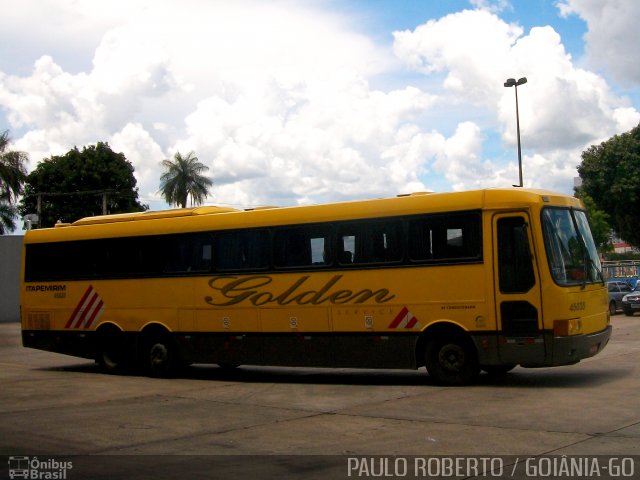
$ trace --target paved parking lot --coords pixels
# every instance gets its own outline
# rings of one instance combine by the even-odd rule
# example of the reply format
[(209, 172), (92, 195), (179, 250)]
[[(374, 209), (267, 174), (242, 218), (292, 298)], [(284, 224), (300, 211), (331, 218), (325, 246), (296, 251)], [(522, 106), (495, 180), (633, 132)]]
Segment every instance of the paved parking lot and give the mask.
[[(69, 470), (66, 478), (148, 478), (153, 471), (157, 478), (171, 478), (181, 472), (184, 478), (257, 478), (284, 478), (297, 475), (301, 478), (347, 478), (348, 457), (461, 455), (480, 456), (593, 455), (640, 455), (640, 317), (613, 317), (614, 333), (609, 346), (599, 355), (574, 366), (546, 369), (517, 369), (500, 380), (484, 375), (475, 386), (452, 388), (433, 385), (425, 371), (377, 371), (241, 367), (232, 373), (213, 366), (194, 366), (178, 379), (155, 379), (138, 376), (113, 376), (100, 373), (92, 362), (20, 347), (19, 324), (0, 324), (0, 453), (5, 456), (46, 459), (73, 456), (77, 470)], [(0, 465), (0, 478), (8, 478), (7, 471)], [(83, 477), (80, 470), (92, 471)]]

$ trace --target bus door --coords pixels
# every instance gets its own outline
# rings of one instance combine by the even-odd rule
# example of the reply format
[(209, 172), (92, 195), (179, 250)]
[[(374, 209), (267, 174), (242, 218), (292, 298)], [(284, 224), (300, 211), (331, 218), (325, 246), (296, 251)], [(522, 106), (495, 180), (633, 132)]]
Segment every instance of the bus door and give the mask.
[(496, 303), (497, 325), (498, 355), (502, 363), (518, 364), (539, 363), (545, 356), (545, 348), (542, 328), (541, 289), (532, 248), (532, 237), (529, 225), (529, 218), (526, 211), (506, 214), (496, 214), (493, 219), (494, 287)]

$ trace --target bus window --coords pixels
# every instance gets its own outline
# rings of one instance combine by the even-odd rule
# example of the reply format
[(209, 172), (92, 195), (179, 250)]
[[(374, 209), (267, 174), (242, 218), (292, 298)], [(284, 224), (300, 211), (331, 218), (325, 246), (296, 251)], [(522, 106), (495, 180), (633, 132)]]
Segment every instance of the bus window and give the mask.
[(409, 222), (409, 255), (411, 260), (418, 261), (481, 260), (482, 245), (480, 225), (480, 216), (475, 213), (457, 213), (448, 215), (431, 215), (413, 219)]
[(325, 265), (325, 245), (326, 239), (323, 237), (310, 238), (311, 248), (311, 263), (314, 265)]
[(585, 249), (585, 260), (588, 264), (585, 269), (587, 273), (586, 275), (588, 280), (604, 282), (602, 274), (602, 266), (600, 262), (596, 246), (592, 236), (586, 213), (584, 211), (574, 210), (573, 212), (576, 220), (576, 224)]
[(392, 263), (402, 261), (401, 221), (362, 222), (340, 225), (338, 229), (339, 246), (341, 250), (338, 260), (340, 264), (369, 264)]
[(340, 250), (338, 256), (338, 260), (339, 264), (344, 265), (353, 264), (353, 252), (355, 248), (355, 235), (351, 235), (344, 233), (340, 235), (341, 241), (339, 246)]
[(188, 268), (190, 272), (207, 272), (211, 270), (212, 264), (212, 238), (210, 234), (206, 233), (202, 234), (198, 233), (183, 236), (185, 242), (189, 244), (191, 252), (190, 253), (191, 257)]
[(263, 230), (250, 230), (248, 231), (227, 232), (217, 234), (215, 240), (215, 267), (219, 271), (263, 270), (268, 267), (270, 262), (270, 249), (271, 251), (269, 231)]
[(589, 282), (601, 281), (600, 264), (585, 214), (581, 211), (575, 211), (565, 208), (545, 208), (542, 214), (542, 220), (545, 243), (549, 264), (554, 280), (561, 285), (569, 285), (582, 284)]
[(98, 274), (100, 270), (105, 268), (106, 261), (105, 240), (93, 240), (91, 241), (76, 241), (38, 244), (27, 245), (27, 250), (25, 270), (25, 281), (47, 281), (65, 279), (90, 278)]
[(526, 229), (527, 225), (523, 217), (507, 217), (498, 220), (498, 254), (499, 276), (499, 285), (501, 293), (526, 293), (535, 285), (535, 279), (529, 242)]
[(330, 228), (327, 226), (322, 227), (316, 226), (301, 226), (303, 227), (284, 228), (276, 230), (274, 239), (275, 267), (299, 267), (322, 266), (331, 264), (329, 248), (330, 241)]
[[(159, 254), (158, 258), (164, 258), (165, 262), (163, 272), (168, 273), (201, 272), (206, 272), (210, 270), (212, 261), (211, 248), (211, 235), (194, 233), (193, 234), (170, 236), (165, 241), (160, 237), (156, 237), (148, 244), (163, 251)], [(147, 250), (147, 256), (151, 256), (153, 248)]]
[[(105, 264), (105, 272), (99, 272), (109, 277), (126, 277), (137, 276), (141, 274), (150, 274), (157, 273), (157, 269), (148, 264), (146, 265), (144, 252), (148, 252), (156, 246), (153, 242), (143, 237), (135, 238), (121, 238), (109, 239), (104, 242), (105, 246), (107, 262)], [(159, 266), (157, 261), (155, 266)]]

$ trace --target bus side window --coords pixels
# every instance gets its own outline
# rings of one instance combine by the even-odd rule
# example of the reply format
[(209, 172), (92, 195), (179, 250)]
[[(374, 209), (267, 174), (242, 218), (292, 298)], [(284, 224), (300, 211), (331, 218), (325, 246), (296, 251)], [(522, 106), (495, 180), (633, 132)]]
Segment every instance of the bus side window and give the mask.
[(409, 258), (413, 261), (432, 261), (437, 264), (452, 261), (477, 261), (482, 259), (482, 235), (479, 214), (471, 212), (463, 213), (428, 215), (410, 220), (409, 225)]
[(274, 239), (275, 263), (275, 267), (290, 267), (325, 266), (331, 263), (331, 253), (329, 249), (330, 227), (307, 226), (301, 227), (284, 228), (276, 230)]
[(418, 219), (416, 220), (412, 220), (409, 225), (409, 234), (410, 238), (409, 243), (409, 257), (413, 260), (429, 260), (433, 258), (432, 243), (432, 232), (425, 219)]
[(215, 243), (215, 268), (219, 271), (261, 270), (267, 268), (270, 263), (270, 236), (268, 230), (251, 230), (249, 231), (223, 232), (216, 234)]
[(533, 269), (532, 258), (527, 232), (527, 225), (523, 217), (500, 218), (497, 223), (499, 279), (500, 291), (504, 293), (524, 293), (530, 290), (535, 284), (535, 278)]
[(338, 256), (338, 263), (342, 265), (348, 265), (353, 263), (353, 253), (355, 246), (355, 235), (351, 235), (346, 233), (341, 233), (339, 236), (340, 240)]
[(207, 272), (211, 270), (212, 264), (212, 239), (210, 234), (194, 234), (191, 239), (193, 243), (193, 257), (191, 270), (195, 272)]
[(148, 273), (145, 269), (145, 254), (148, 250), (145, 237), (134, 237), (130, 238), (118, 238), (105, 240), (105, 248), (107, 261), (104, 266), (104, 274), (109, 277), (130, 277)]
[[(164, 257), (165, 261), (163, 271), (169, 273), (206, 272), (210, 270), (212, 260), (211, 255), (212, 243), (211, 236), (207, 234), (192, 233), (192, 234), (169, 236), (163, 241), (157, 237), (154, 239), (156, 248), (162, 247), (163, 253), (160, 258)], [(149, 254), (153, 251), (153, 242), (150, 242), (148, 249)]]
[(163, 271), (166, 273), (181, 273), (190, 271), (191, 263), (193, 252), (191, 243), (184, 240), (179, 237), (171, 237), (166, 240), (164, 247), (164, 255), (165, 261)]
[(341, 224), (338, 229), (339, 247), (339, 253), (338, 260), (340, 264), (369, 264), (392, 263), (401, 261), (403, 255), (401, 235), (402, 225), (400, 221), (395, 220), (383, 221), (373, 221)]

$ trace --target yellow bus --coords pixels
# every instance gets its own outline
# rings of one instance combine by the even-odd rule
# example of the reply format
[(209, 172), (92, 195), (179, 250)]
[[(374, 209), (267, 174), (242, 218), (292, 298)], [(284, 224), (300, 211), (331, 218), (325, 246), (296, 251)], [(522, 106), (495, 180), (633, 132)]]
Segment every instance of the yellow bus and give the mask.
[(297, 207), (265, 207), (243, 211), (215, 206), (91, 217), (54, 228), (28, 231), (24, 238), (21, 296), (22, 345), (97, 360), (105, 370), (115, 372), (132, 365), (143, 366), (150, 375), (167, 375), (183, 364), (210, 363), (222, 366), (267, 365), (372, 368), (425, 368), (438, 383), (454, 385), (472, 382), (481, 371), (503, 374), (516, 366), (543, 367), (574, 364), (603, 350), (611, 334), (607, 298), (597, 254), (583, 205), (575, 198), (550, 192), (517, 188), (434, 194), (419, 193), (391, 198)]

